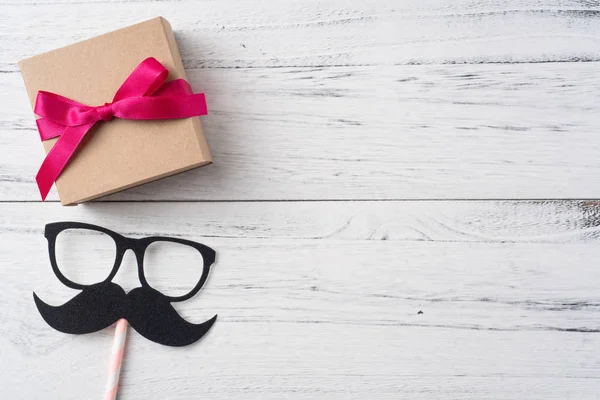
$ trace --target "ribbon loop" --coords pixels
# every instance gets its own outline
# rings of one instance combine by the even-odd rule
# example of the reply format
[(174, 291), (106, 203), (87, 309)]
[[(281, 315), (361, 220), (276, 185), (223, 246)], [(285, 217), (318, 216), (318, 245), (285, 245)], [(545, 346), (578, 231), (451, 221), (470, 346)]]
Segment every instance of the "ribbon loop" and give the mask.
[(37, 96), (34, 112), (38, 115), (56, 123), (67, 126), (77, 126), (94, 121), (94, 113), (90, 113), (91, 107), (59, 95), (50, 92), (40, 91)]
[(99, 121), (109, 121), (115, 117), (136, 120), (152, 120), (186, 118), (208, 114), (204, 94), (192, 94), (190, 84), (181, 78), (167, 83), (168, 70), (154, 58), (147, 58), (138, 65), (117, 91), (112, 101), (99, 106), (89, 106), (51, 92), (38, 91), (34, 112), (41, 117), (36, 121), (42, 141), (57, 137), (59, 138), (47, 155), (38, 172), (36, 179), (41, 196), (44, 201), (52, 186), (91, 127)]
[(168, 77), (168, 70), (159, 62), (153, 58), (147, 58), (140, 64), (134, 70), (128, 77), (117, 91), (113, 99), (113, 103), (125, 98), (145, 96), (152, 96), (166, 81)]

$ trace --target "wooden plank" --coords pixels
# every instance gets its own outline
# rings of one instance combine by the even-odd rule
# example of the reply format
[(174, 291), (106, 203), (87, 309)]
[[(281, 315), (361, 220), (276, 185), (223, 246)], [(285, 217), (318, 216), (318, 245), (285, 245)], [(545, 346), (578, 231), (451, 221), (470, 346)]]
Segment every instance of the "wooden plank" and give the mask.
[[(432, 398), (521, 400), (574, 398), (584, 400), (598, 399), (597, 366), (599, 334), (552, 332), (499, 332), (396, 327), (341, 326), (321, 324), (286, 324), (270, 322), (230, 323), (220, 321), (201, 343), (191, 348), (169, 349), (150, 343), (130, 330), (120, 386), (120, 398), (158, 400), (166, 399), (183, 400), (200, 398), (245, 400), (278, 399), (304, 400), (337, 398), (390, 400), (405, 397), (428, 400)], [(15, 398), (56, 398), (74, 400), (92, 398), (103, 390), (112, 330), (99, 334), (61, 338), (56, 334), (52, 341), (44, 340), (28, 329), (21, 331), (46, 349), (37, 351), (26, 350), (23, 342), (18, 349), (6, 344), (8, 338), (2, 338), (3, 374), (0, 378), (5, 395)], [(49, 329), (39, 324), (35, 329)], [(10, 337), (14, 341), (21, 342), (20, 338)]]
[(221, 239), (335, 240), (514, 243), (592, 243), (600, 240), (600, 201), (379, 201), (369, 202), (352, 201), (348, 202), (232, 202), (184, 203), (161, 202), (157, 203), (129, 203), (107, 202), (86, 204), (75, 207), (64, 207), (57, 203), (44, 204), (28, 203), (5, 203), (0, 206), (0, 232), (8, 235), (28, 232), (42, 236), (43, 226), (50, 216), (55, 220), (93, 221), (102, 225), (111, 226), (124, 234), (136, 236), (150, 236), (159, 233), (180, 236), (197, 236)]
[[(3, 267), (0, 303), (5, 305), (0, 316), (0, 383), (6, 397), (80, 399), (102, 390), (112, 330), (80, 337), (61, 334), (48, 328), (38, 315), (30, 295), (33, 290), (51, 304), (59, 304), (77, 293), (61, 286), (50, 272), (41, 226), (50, 219), (68, 217), (99, 223), (134, 236), (160, 232), (179, 233), (217, 249), (219, 258), (201, 295), (176, 307), (186, 319), (199, 323), (218, 312), (219, 319), (212, 332), (199, 344), (183, 350), (156, 346), (131, 331), (121, 391), (123, 398), (182, 399), (199, 397), (249, 399), (376, 398), (380, 399), (445, 397), (514, 399), (559, 398), (595, 399), (600, 395), (598, 353), (600, 345), (599, 247), (596, 240), (577, 235), (550, 243), (522, 243), (479, 241), (447, 241), (455, 235), (449, 209), (456, 206), (455, 219), (479, 232), (511, 233), (517, 242), (525, 236), (544, 237), (554, 224), (559, 232), (581, 226), (586, 203), (514, 203), (512, 212), (506, 203), (475, 203), (469, 218), (466, 203), (340, 202), (303, 204), (238, 203), (185, 204), (98, 204), (69, 208), (37, 204), (3, 204), (0, 208), (0, 262)], [(417, 220), (440, 219), (450, 226), (447, 233), (432, 241), (404, 240), (366, 240), (363, 233), (320, 237), (319, 215), (327, 228), (361, 208), (363, 213), (351, 222), (352, 232), (368, 232), (386, 214), (397, 232), (409, 231)], [(128, 254), (115, 280), (128, 290), (137, 285), (134, 256)], [(99, 254), (80, 273), (87, 276), (106, 269)], [(184, 265), (181, 276), (192, 276), (196, 271), (181, 258), (173, 258), (169, 271)], [(225, 238), (221, 232), (251, 232), (263, 217), (259, 234)], [(179, 288), (173, 276), (159, 281), (168, 289)], [(527, 215), (521, 228), (510, 223), (518, 214)], [(589, 217), (595, 227), (600, 220)]]
[(183, 0), (167, 7), (163, 1), (95, 1), (91, 2), (67, 1), (69, 12), (50, 1), (9, 2), (2, 6), (2, 22), (0, 26), (3, 48), (0, 58), (0, 71), (15, 71), (17, 60), (159, 15), (169, 18), (177, 33), (186, 67), (207, 67), (211, 68), (407, 64), (440, 63), (523, 62), (599, 60), (600, 25), (598, 21), (600, 6), (597, 1), (553, 0), (508, 0), (497, 2), (474, 0), (416, 0), (393, 2), (387, 0), (365, 1), (329, 0), (295, 0), (280, 2), (246, 1), (242, 4), (234, 0), (212, 1)]
[[(114, 200), (274, 200), (329, 199), (596, 198), (600, 197), (600, 143), (597, 139), (600, 129), (598, 63), (553, 63), (547, 64), (350, 67), (344, 68), (199, 69), (188, 71), (195, 90), (207, 92), (210, 114), (203, 119), (207, 135), (216, 164), (115, 195)], [(0, 74), (0, 146), (5, 150), (0, 160), (0, 200), (39, 200), (33, 178), (42, 159), (42, 152), (30, 107), (19, 74)]]

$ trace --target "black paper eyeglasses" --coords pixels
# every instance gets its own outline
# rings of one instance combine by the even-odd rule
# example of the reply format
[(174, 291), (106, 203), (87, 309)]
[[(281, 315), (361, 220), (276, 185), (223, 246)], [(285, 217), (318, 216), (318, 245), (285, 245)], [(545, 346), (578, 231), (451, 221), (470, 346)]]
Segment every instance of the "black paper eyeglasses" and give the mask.
[(116, 246), (114, 264), (108, 276), (103, 282), (109, 282), (114, 278), (120, 267), (125, 252), (130, 249), (135, 253), (138, 265), (138, 277), (143, 287), (152, 288), (146, 278), (144, 268), (144, 256), (147, 249), (151, 244), (158, 242), (169, 242), (191, 247), (195, 249), (200, 253), (203, 264), (198, 268), (203, 268), (202, 276), (195, 286), (187, 294), (180, 296), (165, 296), (172, 302), (179, 302), (187, 300), (196, 295), (206, 281), (211, 266), (215, 260), (215, 250), (199, 243), (179, 238), (155, 236), (138, 239), (126, 237), (103, 227), (85, 223), (75, 222), (58, 222), (45, 225), (45, 236), (48, 241), (48, 246), (50, 261), (54, 272), (57, 277), (64, 285), (74, 289), (82, 289), (88, 285), (75, 282), (68, 278), (62, 273), (57, 261), (56, 252), (57, 237), (64, 231), (73, 229), (82, 230), (82, 234), (94, 232), (100, 233), (112, 238)]
[[(49, 256), (52, 268), (56, 276), (65, 286), (83, 291), (61, 306), (54, 307), (43, 302), (34, 294), (34, 300), (42, 316), (49, 325), (62, 332), (77, 334), (95, 332), (112, 324), (121, 318), (125, 318), (135, 330), (152, 341), (171, 346), (183, 346), (194, 342), (202, 337), (211, 327), (217, 316), (201, 324), (192, 324), (181, 318), (170, 303), (185, 301), (196, 295), (208, 278), (210, 267), (215, 262), (215, 250), (199, 243), (179, 238), (155, 236), (138, 239), (126, 237), (103, 227), (79, 222), (59, 222), (46, 225), (45, 236), (48, 241)], [(105, 280), (92, 284), (82, 284), (66, 277), (57, 261), (57, 237), (67, 230), (75, 230), (80, 233), (101, 235), (104, 239), (109, 238), (114, 242), (114, 264)], [(146, 278), (144, 266), (145, 253), (152, 244), (161, 242), (171, 243), (193, 249), (201, 255), (198, 268), (202, 268), (202, 275), (193, 288), (182, 296), (167, 296), (152, 287)], [(138, 275), (141, 286), (132, 290), (127, 295), (120, 286), (112, 282), (120, 267), (124, 255), (127, 250), (132, 250), (136, 256), (138, 267)]]

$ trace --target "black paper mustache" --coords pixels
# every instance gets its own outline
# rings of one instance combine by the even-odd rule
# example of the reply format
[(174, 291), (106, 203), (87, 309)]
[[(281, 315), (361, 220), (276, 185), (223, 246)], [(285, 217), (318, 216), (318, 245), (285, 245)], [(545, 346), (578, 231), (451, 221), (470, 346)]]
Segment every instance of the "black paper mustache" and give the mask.
[(44, 302), (34, 293), (34, 299), (37, 307), (44, 320), (53, 328), (64, 333), (77, 334), (92, 333), (103, 329), (111, 325), (121, 318), (125, 318), (136, 331), (146, 338), (157, 343), (170, 346), (186, 346), (198, 340), (207, 333), (217, 319), (217, 315), (202, 324), (192, 324), (183, 319), (172, 306), (168, 299), (159, 292), (151, 288), (139, 287), (127, 293), (117, 284), (110, 282), (103, 282), (83, 288), (82, 292), (61, 306), (51, 306)]
[[(185, 301), (196, 295), (207, 280), (210, 269), (215, 260), (216, 254), (214, 250), (200, 243), (178, 238), (154, 236), (137, 239), (126, 237), (103, 227), (79, 222), (58, 222), (45, 225), (45, 229), (51, 266), (57, 278), (66, 286), (82, 291), (64, 304), (59, 306), (48, 305), (33, 293), (35, 303), (44, 320), (53, 328), (64, 333), (81, 334), (96, 332), (109, 326), (123, 318), (140, 334), (150, 340), (164, 345), (175, 346), (185, 346), (195, 342), (205, 335), (216, 321), (217, 315), (202, 324), (192, 324), (181, 317), (170, 303)], [(74, 232), (90, 241), (99, 236), (108, 236), (114, 241), (115, 247), (114, 259), (108, 261), (114, 264), (107, 278), (101, 282), (90, 285), (78, 283), (68, 278), (62, 273), (57, 261), (56, 252), (57, 237), (65, 231)], [(147, 281), (144, 270), (144, 259), (147, 248), (154, 243), (168, 243), (172, 245), (195, 249), (203, 259), (197, 261), (197, 267), (202, 269), (202, 275), (189, 292), (180, 296), (167, 296), (154, 289)], [(120, 267), (124, 253), (128, 250), (132, 250), (136, 256), (138, 267), (138, 277), (142, 285), (126, 294), (123, 289), (112, 281)]]

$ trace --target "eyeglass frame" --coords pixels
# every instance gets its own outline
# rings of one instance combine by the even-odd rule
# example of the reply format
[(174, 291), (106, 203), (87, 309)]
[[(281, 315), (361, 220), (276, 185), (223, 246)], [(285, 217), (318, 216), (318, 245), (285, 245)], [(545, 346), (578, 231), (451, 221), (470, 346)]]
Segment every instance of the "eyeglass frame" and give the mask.
[[(207, 279), (210, 271), (210, 266), (214, 263), (216, 256), (215, 250), (200, 243), (189, 240), (165, 236), (152, 236), (141, 238), (131, 238), (97, 225), (79, 222), (66, 221), (46, 224), (44, 235), (48, 242), (48, 249), (50, 261), (54, 274), (67, 287), (80, 290), (96, 284), (111, 282), (120, 268), (126, 250), (132, 250), (136, 256), (138, 267), (138, 279), (143, 287), (155, 290), (148, 282), (144, 273), (144, 255), (149, 245), (156, 242), (171, 242), (189, 246), (199, 251), (203, 260), (203, 272), (199, 280), (192, 290), (183, 296), (164, 296), (171, 302), (179, 302), (187, 300), (196, 295), (202, 287)], [(60, 270), (56, 258), (56, 239), (60, 233), (68, 229), (83, 229), (103, 233), (111, 237), (115, 243), (116, 251), (114, 264), (110, 273), (105, 280), (92, 284), (80, 284), (65, 277)]]

